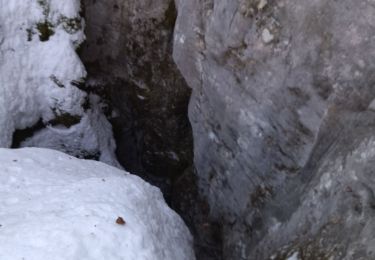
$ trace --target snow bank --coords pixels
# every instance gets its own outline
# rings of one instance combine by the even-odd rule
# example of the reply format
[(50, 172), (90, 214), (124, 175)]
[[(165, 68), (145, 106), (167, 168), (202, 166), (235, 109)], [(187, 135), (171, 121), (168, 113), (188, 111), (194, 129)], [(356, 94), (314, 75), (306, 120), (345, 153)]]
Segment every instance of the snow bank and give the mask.
[[(0, 259), (14, 260), (18, 259), (37, 260), (45, 259), (54, 260), (80, 260), (84, 259), (91, 260), (140, 260), (144, 259), (155, 260), (193, 260), (192, 239), (188, 230), (181, 219), (165, 203), (159, 190), (143, 181), (139, 178), (107, 165), (93, 161), (79, 160), (59, 152), (45, 149), (26, 148), (16, 150), (0, 149)], [(117, 217), (122, 217), (126, 223), (122, 225), (116, 223)]]
[[(30, 0), (26, 1), (16, 0), (0, 0), (0, 147), (9, 147), (12, 142), (12, 136), (15, 130), (30, 127), (42, 120), (45, 125), (53, 125), (47, 129), (65, 129), (65, 131), (47, 131), (39, 132), (38, 140), (50, 140), (51, 135), (57, 138), (48, 144), (29, 140), (33, 145), (57, 149), (78, 156), (74, 151), (85, 151), (91, 155), (97, 153), (102, 160), (113, 165), (117, 165), (114, 154), (115, 147), (112, 138), (111, 127), (104, 116), (99, 115), (100, 111), (83, 107), (90, 103), (86, 93), (80, 89), (86, 77), (86, 71), (77, 54), (76, 50), (85, 38), (83, 33), (84, 23), (79, 14), (80, 8), (80, 0)], [(64, 144), (50, 147), (51, 143)], [(73, 129), (71, 124), (71, 120), (75, 121)]]

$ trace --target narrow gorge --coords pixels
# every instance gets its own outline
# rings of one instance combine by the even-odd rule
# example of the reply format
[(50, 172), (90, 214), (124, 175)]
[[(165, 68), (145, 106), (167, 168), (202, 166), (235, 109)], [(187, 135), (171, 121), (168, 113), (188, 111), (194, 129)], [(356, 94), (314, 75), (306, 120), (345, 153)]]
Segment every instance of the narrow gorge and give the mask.
[[(112, 256), (107, 259), (188, 259), (209, 260), (368, 260), (375, 259), (374, 223), (375, 209), (375, 29), (375, 3), (371, 0), (311, 1), (289, 0), (99, 0), (35, 0), (17, 5), (0, 0), (0, 147), (9, 148), (35, 147), (52, 149), (69, 154), (63, 156), (53, 152), (50, 160), (69, 162), (73, 157), (99, 161), (118, 168), (102, 168), (111, 175), (110, 182), (116, 187), (115, 200), (110, 187), (103, 191), (105, 201), (120, 203), (124, 191), (124, 203), (130, 203), (131, 194), (137, 194), (142, 207), (130, 206), (143, 225), (136, 226), (141, 242), (133, 245), (138, 254)], [(24, 156), (32, 158), (41, 172), (51, 168), (47, 162), (34, 156), (32, 150), (17, 150), (0, 148), (5, 164), (0, 173), (7, 194), (16, 187), (9, 173), (17, 176), (29, 161), (23, 161)], [(74, 159), (74, 165), (58, 172), (69, 175), (71, 170), (94, 169), (97, 162), (85, 161), (82, 165)], [(99, 184), (108, 183), (100, 171), (93, 170), (95, 189), (102, 190)], [(115, 184), (122, 168), (131, 174), (119, 180), (126, 188)], [(0, 207), (3, 211), (16, 200), (10, 197)], [(142, 249), (142, 238), (153, 232), (146, 247)], [(82, 172), (85, 185), (91, 185), (90, 176)], [(160, 188), (166, 202), (179, 216), (167, 207), (158, 190), (150, 185)], [(74, 178), (71, 185), (82, 189), (80, 180)], [(122, 239), (113, 228), (112, 240)], [(122, 252), (126, 252), (126, 245), (119, 243)], [(49, 152), (34, 151), (42, 157)], [(13, 167), (16, 162), (23, 163), (21, 168)], [(129, 225), (121, 217), (120, 225)], [(88, 259), (101, 259), (92, 254)], [(0, 215), (0, 240), (2, 220)], [(160, 245), (156, 233), (160, 235)]]
[(196, 175), (193, 163), (193, 143), (191, 127), (188, 117), (188, 107), (191, 91), (173, 60), (173, 35), (177, 14), (175, 3), (171, 0), (151, 1), (103, 1), (87, 0), (83, 2), (86, 25), (86, 40), (80, 50), (80, 56), (88, 72), (86, 88), (102, 97), (109, 106), (107, 114), (112, 125), (117, 146), (116, 154), (119, 161), (126, 170), (141, 177), (161, 189), (168, 204), (181, 215), (195, 236), (196, 252), (200, 258), (211, 259), (221, 259), (221, 225), (211, 220), (209, 214), (209, 207), (198, 191)]

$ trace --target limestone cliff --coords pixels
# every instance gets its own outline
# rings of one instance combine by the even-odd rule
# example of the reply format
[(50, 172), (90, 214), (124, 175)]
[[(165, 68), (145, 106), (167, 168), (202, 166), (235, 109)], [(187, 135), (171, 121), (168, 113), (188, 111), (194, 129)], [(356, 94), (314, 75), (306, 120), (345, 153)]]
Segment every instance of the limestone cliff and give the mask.
[(279, 256), (283, 259), (294, 254), (304, 259), (315, 259), (325, 256), (330, 259), (373, 259), (372, 239), (367, 230), (372, 230), (372, 175), (366, 167), (371, 167), (374, 114), (367, 109), (375, 95), (374, 80), (374, 34), (375, 10), (369, 1), (341, 1), (251, 0), (229, 1), (223, 0), (189, 1), (177, 0), (178, 19), (176, 23), (174, 41), (174, 59), (193, 92), (189, 110), (194, 136), (194, 161), (198, 172), (200, 188), (209, 200), (212, 215), (224, 223), (224, 259), (267, 259), (285, 246), (296, 249)]

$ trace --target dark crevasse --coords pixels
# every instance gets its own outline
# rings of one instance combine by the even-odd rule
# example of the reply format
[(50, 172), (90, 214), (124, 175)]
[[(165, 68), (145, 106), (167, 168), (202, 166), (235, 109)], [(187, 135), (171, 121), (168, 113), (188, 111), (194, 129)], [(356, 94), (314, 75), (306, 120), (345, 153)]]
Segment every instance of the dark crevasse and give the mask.
[(161, 189), (169, 205), (179, 213), (190, 228), (195, 238), (197, 259), (221, 259), (221, 227), (209, 219), (209, 206), (199, 195), (193, 163), (193, 144), (191, 128), (188, 117), (188, 107), (191, 91), (172, 59), (173, 43), (173, 33), (177, 12), (173, 1), (166, 0), (150, 1), (120, 1), (114, 0), (106, 1), (84, 0), (84, 15), (86, 22), (86, 42), (80, 47), (80, 56), (88, 72), (85, 90), (99, 95), (108, 103), (107, 116), (112, 124), (117, 147), (116, 153), (119, 161), (127, 171), (140, 176)]
[(174, 21), (176, 16), (174, 4), (170, 2), (148, 5), (136, 2), (128, 1), (121, 2), (113, 1), (100, 2), (94, 1), (86, 1), (85, 5), (86, 29), (87, 42), (82, 46), (81, 55), (82, 59), (88, 71), (88, 88), (96, 91), (107, 100), (113, 110), (110, 119), (113, 125), (118, 147), (117, 151), (118, 159), (128, 171), (136, 173), (157, 176), (167, 176), (173, 179), (192, 164), (192, 140), (191, 129), (187, 115), (187, 108), (191, 91), (177, 69), (172, 58), (172, 42)]

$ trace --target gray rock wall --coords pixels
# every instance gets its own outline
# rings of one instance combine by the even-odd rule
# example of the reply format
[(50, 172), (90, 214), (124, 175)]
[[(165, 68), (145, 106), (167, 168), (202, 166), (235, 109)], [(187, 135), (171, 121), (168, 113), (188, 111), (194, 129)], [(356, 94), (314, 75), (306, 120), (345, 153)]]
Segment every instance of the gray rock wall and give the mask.
[[(344, 214), (344, 224), (350, 234), (354, 225), (351, 221), (352, 208), (348, 207), (342, 195), (340, 176), (348, 173), (339, 169), (341, 160), (353, 149), (361, 149), (358, 141), (353, 141), (351, 148), (345, 145), (348, 140), (358, 138), (364, 142), (365, 136), (372, 136), (370, 125), (374, 118), (371, 112), (365, 112), (375, 95), (374, 80), (374, 34), (375, 10), (370, 0), (344, 1), (250, 0), (228, 1), (224, 0), (188, 1), (176, 0), (178, 14), (174, 38), (174, 59), (193, 92), (189, 110), (194, 136), (194, 159), (198, 174), (201, 191), (208, 198), (212, 216), (224, 223), (224, 259), (266, 259), (289, 242), (300, 237), (306, 248), (309, 240), (315, 236), (317, 241), (329, 216)], [(335, 237), (331, 231), (325, 250), (332, 249), (335, 243), (344, 244), (351, 241), (346, 234)], [(328, 192), (317, 199), (314, 194), (315, 184), (320, 183), (335, 183), (327, 188)], [(332, 253), (333, 259), (355, 259), (344, 245), (340, 253)], [(323, 163), (337, 160), (336, 168), (329, 169), (335, 173), (327, 176), (322, 173)], [(276, 239), (271, 239), (272, 229), (276, 224), (283, 227)], [(366, 190), (347, 175), (343, 181), (357, 185), (360, 193)], [(364, 241), (369, 235), (359, 231), (355, 234), (357, 241)], [(360, 171), (360, 175), (366, 175), (363, 168), (351, 165), (351, 171)], [(364, 244), (365, 259), (369, 259), (369, 243)], [(332, 145), (340, 147), (332, 150), (328, 157), (327, 150)], [(306, 220), (309, 213), (318, 215), (312, 220)], [(307, 211), (302, 204), (314, 202)], [(346, 137), (341, 137), (342, 129), (346, 131)], [(279, 254), (280, 260), (289, 256)], [(364, 125), (357, 129), (352, 124)], [(364, 224), (370, 222), (364, 215)], [(319, 214), (325, 214), (325, 219), (320, 218)], [(317, 259), (315, 255), (305, 259)]]
[(249, 250), (246, 254), (247, 259), (286, 259), (294, 255), (299, 259), (374, 259), (374, 242), (372, 234), (375, 228), (373, 218), (375, 212), (374, 187), (374, 139), (375, 113), (371, 111), (356, 112), (337, 109), (324, 121), (324, 125), (309, 161), (298, 176), (289, 180), (284, 190), (278, 193), (271, 202), (266, 205), (263, 210), (263, 227), (255, 231), (249, 245)]

